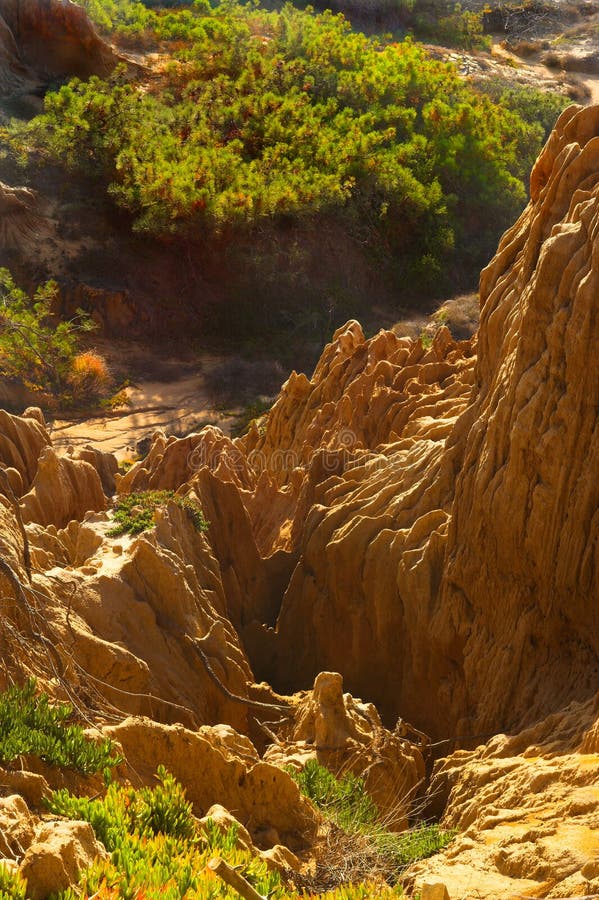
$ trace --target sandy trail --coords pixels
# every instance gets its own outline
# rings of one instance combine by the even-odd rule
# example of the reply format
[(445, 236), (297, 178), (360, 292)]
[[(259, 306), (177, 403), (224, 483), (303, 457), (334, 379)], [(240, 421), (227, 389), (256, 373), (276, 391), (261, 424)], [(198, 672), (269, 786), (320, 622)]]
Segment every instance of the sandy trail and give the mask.
[(589, 98), (586, 105), (599, 104), (599, 75), (591, 75), (582, 72), (568, 71), (568, 72), (551, 68), (542, 63), (538, 57), (532, 57), (524, 59), (506, 49), (500, 42), (494, 41), (492, 47), (492, 55), (496, 58), (510, 61), (519, 67), (537, 75), (544, 81), (561, 79), (566, 75), (574, 75), (580, 83), (586, 87), (589, 92)]
[(70, 446), (79, 447), (92, 444), (102, 450), (112, 452), (122, 459), (135, 455), (137, 442), (150, 436), (158, 429), (163, 429), (171, 434), (185, 434), (208, 423), (216, 424), (228, 434), (235, 414), (217, 411), (207, 391), (204, 375), (200, 372), (170, 382), (158, 381), (142, 381), (136, 387), (128, 389), (130, 404), (121, 410), (83, 420), (56, 419), (52, 427), (52, 438), (55, 448), (64, 451)]

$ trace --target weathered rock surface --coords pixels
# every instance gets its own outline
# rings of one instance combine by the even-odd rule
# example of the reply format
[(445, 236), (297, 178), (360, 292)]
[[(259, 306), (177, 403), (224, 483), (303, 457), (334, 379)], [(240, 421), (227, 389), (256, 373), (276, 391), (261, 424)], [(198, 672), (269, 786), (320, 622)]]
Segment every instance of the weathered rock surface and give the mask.
[[(147, 459), (134, 466), (119, 484), (121, 490), (179, 486), (180, 478), (190, 482), (211, 524), (209, 538), (222, 572), (229, 617), (242, 634), (256, 672), (286, 692), (311, 683), (317, 672), (326, 667), (343, 673), (350, 689), (375, 700), (389, 714), (398, 714), (399, 681), (410, 676), (414, 661), (397, 650), (405, 620), (422, 633), (413, 643), (424, 648), (429, 625), (423, 593), (434, 589), (441, 576), (442, 534), (446, 531), (455, 472), (442, 454), (457, 415), (468, 405), (472, 389), (474, 360), (471, 342), (454, 343), (447, 329), (440, 329), (430, 349), (386, 331), (366, 342), (358, 323), (349, 323), (326, 349), (312, 379), (292, 374), (269, 416), (263, 435), (254, 429), (246, 440), (229, 441), (212, 428), (179, 441), (158, 436)], [(406, 593), (407, 612), (398, 601), (398, 574), (391, 560), (402, 559), (414, 560), (423, 554), (438, 570)], [(277, 634), (264, 630), (261, 624), (274, 625), (278, 614)], [(291, 636), (305, 634), (301, 643)]]
[(35, 839), (26, 852), (19, 868), (20, 873), (27, 881), (27, 896), (33, 900), (44, 900), (49, 894), (63, 890), (77, 883), (80, 873), (90, 866), (95, 858), (107, 858), (108, 854), (102, 844), (96, 840), (91, 825), (86, 822), (58, 821), (40, 823), (36, 831)]
[[(272, 844), (281, 843), (294, 849), (304, 847), (315, 837), (319, 817), (310, 803), (300, 795), (297, 785), (286, 772), (259, 759), (241, 759), (240, 755), (214, 743), (207, 732), (193, 732), (179, 725), (171, 726), (159, 725), (147, 719), (130, 718), (118, 725), (104, 729), (107, 735), (119, 742), (134, 773), (147, 781), (151, 780), (159, 765), (163, 765), (186, 786), (187, 796), (192, 803), (196, 814), (202, 816), (216, 803), (234, 811), (235, 815), (250, 832), (257, 844), (266, 833), (274, 837)], [(245, 739), (240, 737), (240, 746), (245, 749)]]
[(501, 734), (472, 752), (460, 751), (436, 764), (429, 790), (433, 809), (446, 807), (442, 824), (459, 832), (451, 845), (442, 853), (411, 868), (408, 878), (417, 892), (424, 882), (437, 879), (447, 885), (450, 896), (470, 900), (492, 900), (496, 898), (593, 896), (599, 892), (599, 757), (595, 740), (599, 710), (599, 695), (584, 704), (576, 703), (512, 738)]
[(20, 477), (22, 489), (16, 492), (18, 496), (30, 489), (38, 469), (38, 461), (42, 450), (50, 446), (51, 442), (49, 437), (43, 426), (36, 419), (14, 416), (0, 408), (0, 465), (4, 468), (16, 469)]
[(599, 579), (599, 358), (595, 349), (599, 335), (597, 294), (599, 283), (599, 106), (583, 110), (573, 106), (564, 112), (531, 175), (531, 202), (519, 221), (503, 237), (496, 256), (481, 276), (481, 318), (475, 403), (456, 428), (454, 440), (464, 442), (463, 460), (457, 481), (435, 632), (451, 636), (456, 664), (445, 684), (455, 722), (464, 716), (463, 730), (485, 731), (537, 719), (575, 698), (586, 698), (599, 687), (598, 607)]
[[(0, 248), (14, 249), (18, 248), (34, 250), (36, 242), (45, 234), (45, 225), (40, 210), (40, 205), (38, 197), (32, 190), (22, 187), (12, 187), (0, 181)], [(0, 80), (2, 76), (0, 68)]]
[(51, 447), (46, 447), (37, 460), (37, 469), (31, 489), (22, 499), (21, 508), (24, 521), (37, 523), (45, 526), (52, 525), (63, 528), (70, 520), (81, 520), (87, 511), (100, 511), (106, 509), (107, 501), (98, 472), (91, 464), (83, 460), (77, 461), (64, 457), (59, 457)]
[(23, 798), (17, 794), (0, 799), (0, 857), (16, 860), (20, 859), (29, 847), (34, 839), (35, 833), (35, 822)]
[(83, 8), (68, 0), (3, 0), (0, 12), (0, 96), (12, 96), (28, 92), (46, 78), (67, 75), (85, 77), (93, 74), (106, 75), (117, 61), (114, 52), (99, 36)]

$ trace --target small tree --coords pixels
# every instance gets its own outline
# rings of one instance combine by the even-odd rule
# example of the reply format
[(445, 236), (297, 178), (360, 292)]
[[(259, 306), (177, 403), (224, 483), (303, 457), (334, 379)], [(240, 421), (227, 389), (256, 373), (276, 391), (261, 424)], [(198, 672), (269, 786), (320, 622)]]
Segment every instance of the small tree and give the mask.
[(56, 282), (50, 281), (39, 287), (32, 298), (17, 287), (8, 269), (0, 269), (0, 373), (19, 380), (30, 389), (50, 392), (58, 398), (63, 398), (75, 357), (78, 352), (81, 335), (94, 329), (95, 325), (87, 314), (80, 309), (72, 319), (61, 321), (52, 313), (52, 304), (56, 297), (58, 288)]

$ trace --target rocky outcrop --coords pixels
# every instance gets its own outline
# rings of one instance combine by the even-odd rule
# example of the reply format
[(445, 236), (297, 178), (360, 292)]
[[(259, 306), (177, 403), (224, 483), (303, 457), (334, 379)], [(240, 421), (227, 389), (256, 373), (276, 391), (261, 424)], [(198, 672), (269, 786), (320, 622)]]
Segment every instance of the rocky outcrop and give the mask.
[(21, 503), (22, 516), (25, 522), (34, 522), (45, 526), (52, 525), (63, 528), (70, 520), (81, 520), (86, 512), (104, 510), (107, 505), (107, 500), (102, 488), (101, 480), (95, 468), (85, 460), (77, 461), (58, 456), (51, 447), (45, 447), (37, 461), (37, 469), (33, 483), (29, 492), (23, 496)]
[(99, 36), (83, 8), (68, 0), (3, 0), (0, 16), (0, 95), (11, 96), (28, 92), (41, 82), (50, 77), (70, 76), (87, 77), (93, 74), (106, 75), (116, 63), (116, 57), (113, 51)]
[(51, 441), (44, 427), (35, 418), (19, 417), (11, 415), (3, 409), (0, 409), (0, 464), (3, 468), (16, 470), (20, 479), (20, 488), (14, 492), (19, 496), (30, 489), (38, 469), (38, 461), (42, 450), (50, 446)]
[[(473, 385), (474, 356), (472, 342), (455, 343), (446, 329), (440, 329), (430, 348), (384, 331), (367, 342), (358, 323), (349, 323), (326, 349), (311, 380), (292, 374), (261, 430), (254, 428), (245, 440), (229, 441), (212, 428), (179, 441), (158, 436), (146, 460), (134, 466), (118, 485), (120, 490), (179, 486), (182, 478), (192, 486), (210, 522), (209, 538), (222, 572), (229, 616), (242, 635), (257, 674), (287, 692), (309, 684), (323, 667), (342, 672), (350, 689), (374, 700), (389, 715), (398, 714), (399, 681), (411, 673), (414, 660), (396, 650), (407, 619), (412, 627), (421, 622), (423, 655), (428, 623), (422, 594), (441, 578), (441, 540), (426, 546), (432, 530), (446, 531), (453, 488), (453, 471), (442, 453), (459, 413), (468, 405)], [(440, 571), (406, 592), (409, 608), (405, 613), (397, 599), (397, 575), (392, 560), (400, 560), (405, 551), (424, 552)], [(277, 622), (277, 633), (263, 629)]]
[(298, 787), (290, 776), (279, 768), (262, 761), (243, 737), (236, 741), (236, 734), (230, 731), (228, 743), (211, 740), (210, 730), (204, 729), (199, 733), (176, 726), (158, 725), (146, 719), (128, 719), (119, 725), (105, 729), (107, 735), (119, 742), (134, 773), (146, 781), (151, 779), (159, 765), (163, 765), (186, 786), (187, 794), (196, 814), (205, 815), (215, 802), (235, 811), (236, 817), (250, 830), (253, 840), (260, 846), (282, 844), (297, 850), (313, 841), (318, 824), (318, 815), (310, 803), (300, 795)]
[(8, 249), (29, 249), (34, 250), (36, 243), (45, 232), (45, 227), (38, 197), (32, 190), (22, 187), (12, 187), (0, 181), (0, 247)]
[(445, 883), (451, 897), (482, 900), (498, 898), (594, 896), (599, 890), (599, 790), (599, 757), (587, 739), (598, 727), (599, 695), (584, 704), (575, 703), (512, 738), (501, 734), (471, 752), (460, 751), (436, 764), (430, 786), (431, 811), (445, 810), (442, 824), (457, 831), (457, 837), (443, 853), (412, 868), (407, 876), (416, 892), (430, 879)]
[(585, 698), (599, 686), (599, 649), (596, 599), (599, 595), (599, 358), (595, 349), (599, 334), (597, 295), (599, 283), (599, 106), (583, 110), (572, 106), (563, 114), (531, 175), (531, 203), (515, 226), (503, 237), (495, 258), (481, 276), (481, 318), (475, 403), (456, 429), (456, 440), (463, 440), (465, 451), (457, 482), (440, 599), (439, 628), (452, 628), (458, 666), (447, 682), (457, 720), (464, 715), (463, 728), (485, 731), (536, 719), (575, 698)]
[(88, 822), (68, 821), (40, 822), (37, 828), (35, 838), (27, 850), (19, 868), (20, 873), (27, 882), (27, 896), (33, 900), (43, 900), (51, 894), (62, 891), (73, 885), (77, 884), (80, 874), (97, 859), (107, 859), (108, 855), (102, 844), (96, 840), (92, 827)]

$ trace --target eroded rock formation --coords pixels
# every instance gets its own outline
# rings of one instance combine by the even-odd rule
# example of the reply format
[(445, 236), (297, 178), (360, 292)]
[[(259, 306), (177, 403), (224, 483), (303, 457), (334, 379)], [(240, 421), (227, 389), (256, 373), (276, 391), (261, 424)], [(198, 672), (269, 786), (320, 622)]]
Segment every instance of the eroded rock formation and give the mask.
[(285, 691), (308, 685), (321, 668), (342, 672), (350, 689), (373, 699), (388, 718), (400, 714), (438, 736), (520, 726), (596, 689), (599, 682), (596, 605), (598, 591), (599, 447), (597, 428), (599, 358), (593, 349), (598, 339), (599, 107), (566, 110), (531, 175), (531, 204), (501, 242), (497, 255), (481, 276), (482, 315), (478, 342), (455, 343), (442, 328), (430, 349), (384, 332), (366, 342), (356, 322), (337, 332), (310, 380), (293, 373), (263, 425), (233, 443), (211, 430), (179, 441), (158, 437), (149, 456), (127, 475), (120, 487), (192, 485), (211, 521), (210, 541), (223, 572), (230, 618), (240, 631), (257, 673)]
[[(8, 676), (36, 673), (52, 691), (68, 684), (95, 709), (137, 716), (111, 729), (145, 778), (170, 753), (178, 776), (192, 784), (194, 752), (220, 773), (221, 755), (238, 774), (237, 788), (222, 778), (215, 793), (200, 784), (194, 802), (203, 815), (214, 802), (235, 805), (258, 845), (306, 842), (316, 825), (310, 813), (287, 829), (298, 793), (281, 765), (314, 757), (334, 769), (373, 774), (369, 788), (381, 806), (389, 793), (409, 798), (420, 789), (428, 740), (417, 729), (467, 745), (510, 728), (517, 737), (498, 737), (474, 751), (459, 751), (436, 767), (430, 802), (462, 836), (443, 856), (411, 873), (416, 885), (436, 873), (460, 896), (561, 896), (597, 890), (597, 780), (599, 660), (599, 355), (599, 107), (565, 111), (531, 175), (531, 202), (481, 277), (482, 320), (477, 338), (459, 343), (442, 327), (429, 347), (384, 331), (367, 341), (355, 321), (335, 333), (311, 379), (292, 373), (270, 413), (242, 439), (231, 440), (212, 427), (180, 439), (157, 433), (147, 458), (119, 477), (113, 460), (90, 449), (79, 458), (57, 456), (36, 412), (22, 419), (0, 412), (0, 584), (4, 607), (0, 625)], [(211, 527), (203, 535), (175, 502), (157, 510), (153, 528), (137, 538), (111, 536), (108, 497), (114, 479), (118, 491), (170, 488), (199, 501)], [(255, 799), (269, 787), (281, 800), (280, 808)], [(408, 803), (395, 809), (398, 828), (408, 819)]]
[(599, 790), (599, 755), (596, 735), (599, 718), (599, 694), (585, 703), (575, 703), (515, 736), (498, 735), (472, 752), (459, 751), (436, 765), (430, 785), (431, 811), (445, 810), (442, 824), (457, 831), (457, 838), (441, 855), (413, 867), (408, 877), (417, 891), (427, 882), (440, 881), (447, 886), (451, 897), (480, 898), (561, 897), (591, 897), (599, 891)]

